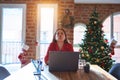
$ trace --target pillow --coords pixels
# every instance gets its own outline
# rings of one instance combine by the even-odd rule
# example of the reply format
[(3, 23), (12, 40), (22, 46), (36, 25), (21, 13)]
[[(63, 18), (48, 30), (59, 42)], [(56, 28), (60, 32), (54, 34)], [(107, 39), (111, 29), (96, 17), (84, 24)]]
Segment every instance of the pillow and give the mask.
[(115, 63), (109, 71), (109, 73), (115, 77), (119, 80), (120, 80), (120, 63), (116, 63), (116, 65)]

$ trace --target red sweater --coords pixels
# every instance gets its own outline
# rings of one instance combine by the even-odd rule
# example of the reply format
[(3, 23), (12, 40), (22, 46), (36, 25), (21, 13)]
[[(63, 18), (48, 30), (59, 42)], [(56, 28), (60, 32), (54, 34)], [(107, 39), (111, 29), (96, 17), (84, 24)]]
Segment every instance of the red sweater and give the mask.
[(49, 46), (47, 52), (47, 53), (44, 59), (45, 63), (48, 64), (49, 51), (72, 51), (73, 53), (74, 49), (73, 51), (73, 46), (72, 45), (68, 43), (64, 43), (64, 44), (61, 50), (59, 50), (58, 44), (56, 42), (52, 42)]

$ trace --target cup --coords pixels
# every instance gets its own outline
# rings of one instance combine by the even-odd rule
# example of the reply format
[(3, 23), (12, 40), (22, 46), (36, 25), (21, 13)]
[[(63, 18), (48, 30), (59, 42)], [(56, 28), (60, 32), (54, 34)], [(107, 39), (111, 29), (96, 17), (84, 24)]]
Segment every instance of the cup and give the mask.
[(84, 69), (85, 64), (86, 66), (86, 61), (83, 59), (79, 59), (78, 64), (78, 69)]
[(86, 63), (86, 65), (84, 67), (84, 72), (89, 73), (90, 69), (90, 64)]

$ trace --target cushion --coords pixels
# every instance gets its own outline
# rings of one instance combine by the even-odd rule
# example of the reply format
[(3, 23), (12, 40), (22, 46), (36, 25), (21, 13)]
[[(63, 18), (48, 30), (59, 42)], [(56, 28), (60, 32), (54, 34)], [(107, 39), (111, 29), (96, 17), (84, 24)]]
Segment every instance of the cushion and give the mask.
[(120, 63), (116, 63), (116, 65), (115, 63), (109, 71), (109, 73), (115, 77), (119, 80), (120, 80)]

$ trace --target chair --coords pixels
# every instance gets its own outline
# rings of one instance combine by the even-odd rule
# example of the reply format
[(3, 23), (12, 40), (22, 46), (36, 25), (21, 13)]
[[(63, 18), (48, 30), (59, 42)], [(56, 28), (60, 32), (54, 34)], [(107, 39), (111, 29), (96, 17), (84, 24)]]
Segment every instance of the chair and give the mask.
[(109, 73), (119, 80), (120, 80), (120, 63), (116, 63), (116, 65), (115, 63), (109, 71)]
[(0, 66), (0, 80), (2, 80), (11, 74), (9, 72), (5, 67), (1, 66)]

